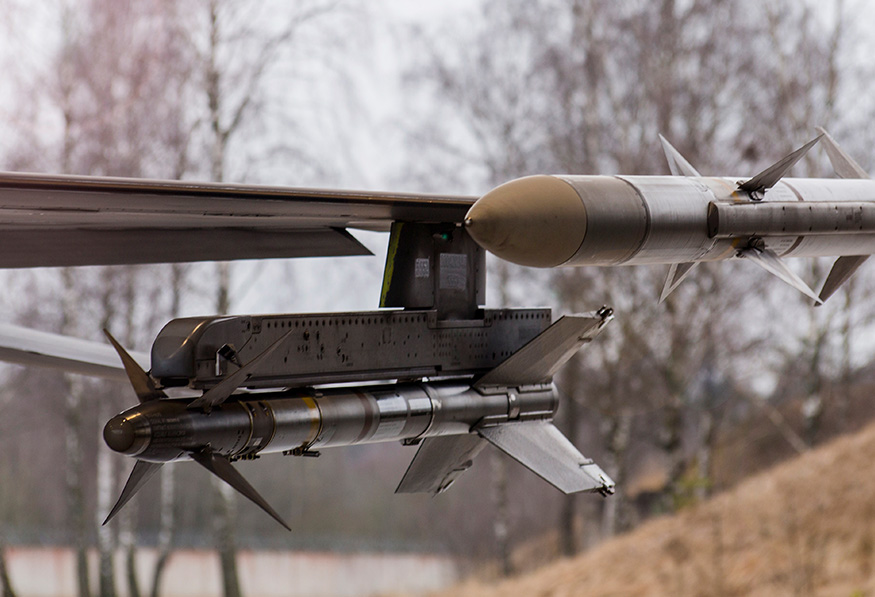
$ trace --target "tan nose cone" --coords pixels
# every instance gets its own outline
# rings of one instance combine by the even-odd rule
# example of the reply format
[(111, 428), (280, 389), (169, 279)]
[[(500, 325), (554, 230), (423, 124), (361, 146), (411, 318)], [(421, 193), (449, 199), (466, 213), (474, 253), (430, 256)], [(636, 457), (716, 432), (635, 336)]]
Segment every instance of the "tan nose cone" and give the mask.
[(569, 184), (554, 176), (538, 175), (514, 180), (495, 188), (484, 195), (473, 205), (466, 216), (465, 225), (471, 237), (484, 248), (502, 259), (525, 266), (542, 267), (553, 267), (566, 262), (576, 253), (582, 242), (586, 231), (586, 211), (578, 194)]

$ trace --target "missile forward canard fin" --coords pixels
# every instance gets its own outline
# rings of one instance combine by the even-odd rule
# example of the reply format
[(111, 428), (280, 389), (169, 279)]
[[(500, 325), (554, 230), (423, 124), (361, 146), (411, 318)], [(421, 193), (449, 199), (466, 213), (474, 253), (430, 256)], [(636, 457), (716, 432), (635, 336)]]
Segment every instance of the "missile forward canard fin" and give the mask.
[(764, 193), (780, 181), (799, 160), (820, 140), (823, 135), (821, 134), (804, 145), (786, 156), (774, 164), (747, 181), (739, 182), (738, 189), (750, 194), (752, 200), (758, 201), (762, 200)]
[(662, 134), (659, 134), (659, 138), (662, 144), (664, 152), (666, 156), (669, 167), (673, 176), (681, 176), (700, 177), (701, 175), (683, 156), (677, 149), (672, 146)]
[(660, 296), (659, 303), (664, 302), (669, 295), (676, 289), (692, 270), (697, 262), (688, 262), (684, 263), (674, 264), (671, 265)]
[(486, 445), (486, 441), (474, 432), (466, 435), (437, 436), (424, 439), (395, 492), (400, 493), (428, 493), (437, 494), (447, 490), (458, 477), (472, 466), (473, 460)]
[(614, 483), (606, 473), (590, 459), (583, 456), (574, 446), (552, 423), (544, 421), (532, 421), (528, 422), (507, 423), (479, 429), (478, 433), (491, 443), (561, 491), (567, 494), (584, 491), (593, 491), (608, 495), (614, 492)]
[(260, 354), (236, 371), (229, 375), (218, 384), (193, 401), (187, 407), (191, 409), (200, 408), (209, 409), (223, 402), (252, 375), (255, 368), (271, 354), (293, 333), (291, 329)]
[(118, 500), (102, 524), (106, 525), (121, 509), (145, 484), (157, 471), (162, 465), (162, 463), (155, 463), (139, 460), (137, 460)]
[(227, 457), (215, 453), (206, 448), (191, 454), (192, 458), (212, 473), (227, 483), (245, 497), (253, 502), (288, 530), (292, 531), (290, 527), (282, 518), (233, 466)]
[(110, 333), (106, 328), (103, 332), (118, 354), (123, 364), (125, 371), (140, 402), (141, 403), (168, 397), (163, 391), (157, 389), (152, 379), (137, 362), (121, 345)]

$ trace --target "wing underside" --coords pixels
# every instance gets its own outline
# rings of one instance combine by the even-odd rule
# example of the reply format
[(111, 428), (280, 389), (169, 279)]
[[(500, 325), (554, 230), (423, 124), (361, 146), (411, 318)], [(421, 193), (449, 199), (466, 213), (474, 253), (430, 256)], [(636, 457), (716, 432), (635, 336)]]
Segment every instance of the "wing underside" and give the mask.
[[(0, 322), (0, 360), (23, 365), (33, 365), (58, 369), (68, 372), (123, 381), (128, 378), (115, 350), (108, 344), (34, 330)], [(143, 367), (148, 369), (149, 355), (144, 353), (133, 353), (134, 359)]]
[(461, 222), (475, 198), (448, 196), (186, 182), (9, 173), (0, 173), (0, 236), (4, 247), (0, 254), (0, 268), (90, 265), (357, 255), (370, 254), (346, 229), (388, 230), (393, 221), (439, 222)]

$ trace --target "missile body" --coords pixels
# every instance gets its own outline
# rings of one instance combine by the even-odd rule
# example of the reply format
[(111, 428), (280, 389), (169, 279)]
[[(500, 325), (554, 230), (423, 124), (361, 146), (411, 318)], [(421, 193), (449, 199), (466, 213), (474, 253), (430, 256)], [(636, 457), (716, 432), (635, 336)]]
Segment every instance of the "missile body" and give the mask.
[(470, 235), (486, 249), (503, 259), (523, 265), (541, 267), (598, 265), (602, 266), (698, 262), (732, 258), (754, 242), (780, 257), (804, 257), (866, 255), (875, 252), (875, 181), (868, 179), (783, 179), (766, 191), (763, 201), (740, 189), (736, 178), (665, 176), (551, 176), (539, 175), (510, 181), (485, 194), (471, 208), (465, 220)]
[(469, 434), (477, 425), (496, 425), (510, 421), (518, 422), (552, 419), (558, 400), (554, 384), (542, 384), (515, 389), (504, 388), (481, 392), (464, 383), (443, 382), (300, 391), (291, 394), (252, 394), (241, 400), (224, 402), (208, 411), (188, 407), (189, 400), (156, 400), (143, 403), (116, 416), (107, 423), (104, 430), (105, 442), (114, 450), (144, 461), (158, 463), (192, 459), (192, 455), (207, 447), (214, 453), (231, 459), (251, 458), (260, 453), (308, 454), (325, 447), (403, 440), (413, 443), (428, 437)]

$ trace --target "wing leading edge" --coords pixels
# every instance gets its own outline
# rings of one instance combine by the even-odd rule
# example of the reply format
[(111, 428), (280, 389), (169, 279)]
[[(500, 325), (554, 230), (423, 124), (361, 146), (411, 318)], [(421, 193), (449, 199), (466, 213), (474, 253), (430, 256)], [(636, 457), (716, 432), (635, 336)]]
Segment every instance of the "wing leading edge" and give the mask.
[(174, 181), (10, 173), (0, 173), (0, 233), (3, 239), (0, 268), (39, 267), (327, 256), (367, 255), (371, 253), (346, 229), (388, 230), (393, 221), (439, 222), (461, 222), (475, 197), (296, 188)]

